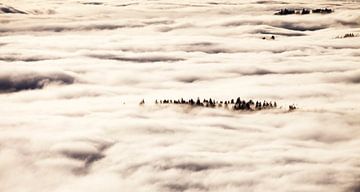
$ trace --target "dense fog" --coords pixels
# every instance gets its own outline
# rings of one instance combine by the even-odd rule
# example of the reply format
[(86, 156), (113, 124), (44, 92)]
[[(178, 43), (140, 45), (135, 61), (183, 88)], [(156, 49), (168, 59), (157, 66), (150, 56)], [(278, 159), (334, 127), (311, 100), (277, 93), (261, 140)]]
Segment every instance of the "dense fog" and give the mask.
[[(126, 1), (104, 0), (95, 1), (77, 0), (1, 0), (0, 8), (0, 192), (71, 192), (75, 191), (92, 192), (104, 191), (145, 192), (155, 191), (168, 192), (280, 191), (285, 192), (300, 192), (309, 191), (360, 192), (360, 1), (318, 0), (314, 1), (198, 0), (171, 1), (167, 0), (130, 0)], [(275, 109), (256, 111), (235, 111), (217, 107), (209, 108), (167, 104), (156, 105), (155, 100), (168, 99), (193, 98), (227, 100), (235, 98), (276, 101), (279, 107)], [(311, 10), (309, 14), (275, 15), (281, 10), (280, 9)], [(315, 13), (312, 9), (330, 8), (332, 13)], [(296, 110), (288, 111), (288, 105), (296, 105)], [(140, 106), (139, 102), (144, 99), (145, 104)]]

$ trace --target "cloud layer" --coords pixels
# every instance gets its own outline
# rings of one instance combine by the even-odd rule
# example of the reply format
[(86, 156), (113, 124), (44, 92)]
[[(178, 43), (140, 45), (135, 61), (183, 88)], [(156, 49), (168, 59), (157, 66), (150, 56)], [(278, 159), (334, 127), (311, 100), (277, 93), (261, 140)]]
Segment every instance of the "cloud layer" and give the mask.
[[(167, 0), (147, 1), (58, 1), (4, 0), (0, 5), (0, 182), (0, 191), (14, 192), (21, 191), (87, 191), (140, 191), (189, 192), (212, 191), (319, 191), (358, 192), (360, 187), (360, 103), (360, 72), (359, 68), (360, 54), (360, 5), (358, 1), (262, 1), (248, 0), (237, 2), (224, 0), (171, 2)], [(157, 106), (154, 99), (207, 98), (226, 100), (239, 96), (244, 99), (276, 100), (280, 109), (248, 113), (215, 108), (193, 108), (167, 105)], [(282, 16), (273, 14), (283, 8), (313, 8), (330, 7), (336, 11), (330, 14), (288, 15)], [(294, 104), (300, 109), (288, 113), (287, 106)], [(349, 38), (339, 38), (351, 33), (356, 34)], [(145, 106), (137, 105), (144, 98)]]

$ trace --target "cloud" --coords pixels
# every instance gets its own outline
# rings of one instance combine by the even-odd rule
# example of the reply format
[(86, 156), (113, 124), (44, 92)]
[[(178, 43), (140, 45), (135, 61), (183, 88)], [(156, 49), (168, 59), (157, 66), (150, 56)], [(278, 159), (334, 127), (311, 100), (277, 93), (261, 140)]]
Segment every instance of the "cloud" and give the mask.
[(296, 31), (314, 31), (324, 29), (330, 26), (326, 23), (321, 23), (322, 22), (320, 19), (320, 23), (316, 23), (307, 20), (303, 20), (300, 22), (297, 20), (281, 20), (277, 19), (273, 21), (272, 20), (266, 21), (262, 21), (261, 19), (255, 20), (257, 19), (247, 20), (243, 19), (239, 21), (233, 21), (223, 24), (223, 26), (228, 27), (234, 27), (244, 25), (268, 25), (274, 27), (286, 29)]
[(100, 59), (113, 60), (129, 62), (143, 63), (158, 62), (175, 62), (184, 60), (185, 59), (175, 57), (163, 56), (148, 56), (130, 57), (125, 57), (113, 55), (89, 55), (89, 56)]
[(99, 2), (85, 2), (81, 4), (88, 5), (102, 5), (105, 3)]
[(357, 70), (353, 71), (350, 71), (346, 73), (339, 73), (331, 74), (332, 77), (327, 77), (327, 79), (328, 79), (335, 83), (341, 83), (358, 84), (360, 83), (360, 72)]
[(68, 25), (63, 26), (61, 25), (50, 25), (32, 26), (28, 28), (20, 27), (14, 29), (10, 28), (5, 28), (1, 29), (0, 33), (8, 33), (13, 31), (24, 32), (28, 31), (35, 32), (56, 32), (77, 31), (82, 31), (103, 30), (113, 30), (121, 28), (136, 28), (143, 27), (143, 25), (139, 24), (123, 24), (125, 25), (119, 24), (94, 24), (92, 25), (80, 25), (82, 26), (72, 25), (74, 26)]
[(12, 62), (16, 61), (33, 62), (45, 60), (49, 60), (58, 59), (54, 57), (35, 56), (24, 56), (14, 55), (10, 55), (8, 56), (2, 56), (0, 57), (0, 61)]
[(41, 89), (48, 85), (53, 84), (57, 84), (61, 85), (62, 84), (66, 85), (67, 84), (71, 84), (75, 82), (75, 78), (72, 76), (68, 74), (64, 73), (52, 72), (48, 73), (26, 72), (19, 72), (11, 74), (3, 72), (0, 75), (0, 91), (3, 92), (14, 92), (26, 90), (37, 89)]
[[(247, 0), (237, 2), (221, 0), (172, 2), (168, 0), (119, 2), (114, 0), (94, 1), (50, 1), (40, 0), (35, 4), (22, 0), (15, 1), (5, 0), (0, 7), (7, 12), (24, 12), (28, 14), (6, 14), (1, 11), (0, 48), (0, 191), (53, 191), (57, 192), (80, 191), (92, 192), (103, 191), (162, 191), (166, 192), (185, 191), (203, 192), (244, 191), (342, 191), (357, 192), (359, 187), (360, 104), (359, 69), (359, 37), (336, 38), (351, 33), (360, 34), (359, 12), (360, 6), (357, 1), (269, 1)], [(188, 99), (197, 97), (227, 100), (234, 98), (276, 101), (280, 109), (251, 112), (235, 111), (222, 108), (206, 108), (177, 105), (155, 105), (155, 99)], [(274, 11), (284, 8), (303, 8), (327, 7), (336, 10), (331, 14), (317, 14), (277, 16)], [(288, 106), (294, 104), (298, 109), (288, 113)], [(139, 102), (144, 99), (146, 104), (139, 106)]]
[(355, 192), (359, 192), (360, 191), (360, 187), (357, 185), (353, 187), (350, 187), (352, 188), (348, 191)]
[(0, 11), (1, 11), (0, 13), (7, 14), (26, 14), (26, 12), (19, 10), (9, 6), (7, 6), (0, 4)]
[(105, 157), (105, 156), (106, 155), (102, 154), (104, 150), (111, 146), (111, 142), (101, 141), (81, 140), (79, 141), (62, 142), (52, 147), (52, 150), (61, 154), (68, 158), (83, 162), (83, 166), (81, 167), (77, 167), (77, 168), (73, 170), (75, 174), (87, 174), (91, 166), (94, 162), (99, 160)]

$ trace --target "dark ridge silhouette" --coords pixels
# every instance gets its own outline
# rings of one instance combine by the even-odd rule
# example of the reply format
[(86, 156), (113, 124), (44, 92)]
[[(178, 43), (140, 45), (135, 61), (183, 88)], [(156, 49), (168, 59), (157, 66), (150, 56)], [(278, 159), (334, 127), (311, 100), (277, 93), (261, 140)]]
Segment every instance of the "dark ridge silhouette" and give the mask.
[(284, 8), (286, 9), (282, 9), (275, 13), (275, 15), (286, 15), (295, 14), (295, 10), (294, 9), (290, 9)]
[[(171, 100), (167, 99), (160, 100), (156, 99), (155, 102), (156, 105), (166, 105), (170, 104), (179, 105), (184, 105), (194, 107), (218, 108), (223, 108), (230, 109), (236, 111), (258, 111), (263, 110), (274, 109), (278, 108), (277, 102), (273, 101), (263, 101), (243, 100), (239, 97), (235, 100), (236, 99), (226, 100), (221, 100), (217, 101), (217, 100), (211, 98), (202, 100), (198, 97), (195, 101), (194, 99), (184, 100), (183, 98), (175, 100)], [(288, 111), (292, 111), (298, 108), (294, 105), (289, 105)], [(142, 100), (139, 105), (144, 105), (146, 101)]]
[[(145, 100), (144, 99), (140, 101), (139, 105), (144, 105), (145, 104)], [(157, 102), (157, 101), (156, 100), (156, 102)]]
[(326, 8), (320, 8), (316, 9), (313, 9), (312, 12), (313, 13), (328, 14), (334, 12), (332, 9)]
[(293, 103), (293, 105), (289, 105), (289, 111), (292, 111), (296, 109), (296, 107)]
[(291, 14), (306, 15), (312, 13), (316, 14), (320, 13), (321, 14), (328, 14), (334, 12), (334, 10), (327, 8), (322, 8), (312, 9), (310, 12), (310, 9), (304, 8), (300, 9), (285, 8), (280, 10), (274, 14), (277, 15), (293, 15)]
[(335, 37), (339, 39), (344, 38), (348, 38), (359, 37), (360, 35), (359, 34), (349, 33), (344, 34), (346, 35), (340, 36)]
[(300, 14), (304, 15), (305, 14), (310, 14), (310, 10), (308, 9), (303, 8), (300, 13)]

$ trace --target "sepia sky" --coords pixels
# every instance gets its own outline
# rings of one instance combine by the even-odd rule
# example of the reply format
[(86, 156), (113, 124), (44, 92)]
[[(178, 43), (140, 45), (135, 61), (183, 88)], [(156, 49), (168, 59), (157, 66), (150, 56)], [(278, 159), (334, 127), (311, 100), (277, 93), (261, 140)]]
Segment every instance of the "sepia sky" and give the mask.
[[(0, 192), (68, 192), (72, 191), (91, 192), (105, 191), (144, 192), (154, 191), (169, 192), (279, 191), (284, 192), (360, 192), (360, 1), (320, 0), (316, 1), (256, 0), (186, 0), (179, 2), (167, 0), (92, 1), (80, 0), (1, 0), (0, 8)], [(176, 106), (155, 106), (154, 99), (209, 98), (228, 100), (239, 96), (243, 99), (278, 101), (279, 109), (255, 112), (238, 112), (216, 108), (192, 108)], [(282, 8), (313, 9), (325, 7), (335, 10), (331, 14), (286, 15), (273, 15)], [(299, 108), (291, 113), (286, 110), (293, 103)], [(142, 99), (146, 100), (144, 106), (137, 105)], [(351, 33), (356, 37), (341, 38)]]

